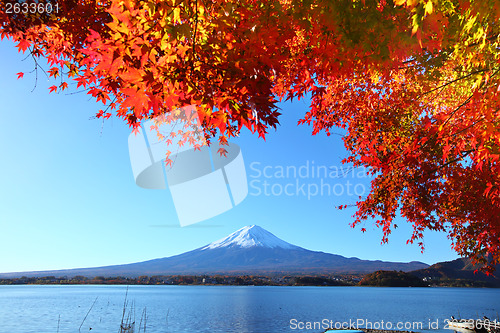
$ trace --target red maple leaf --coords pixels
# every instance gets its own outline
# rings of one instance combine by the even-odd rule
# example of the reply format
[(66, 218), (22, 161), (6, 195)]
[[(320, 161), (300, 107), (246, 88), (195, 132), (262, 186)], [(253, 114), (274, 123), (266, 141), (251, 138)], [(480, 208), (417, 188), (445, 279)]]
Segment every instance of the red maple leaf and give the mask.
[(20, 40), (16, 46), (16, 47), (24, 53), (28, 48), (31, 44), (28, 40), (24, 39), (23, 39), (21, 40)]

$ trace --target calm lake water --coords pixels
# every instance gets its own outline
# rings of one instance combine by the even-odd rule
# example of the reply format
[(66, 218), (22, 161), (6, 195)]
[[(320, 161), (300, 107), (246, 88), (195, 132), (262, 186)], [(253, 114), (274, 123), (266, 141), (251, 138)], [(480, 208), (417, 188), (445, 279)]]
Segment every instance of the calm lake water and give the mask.
[[(381, 288), (359, 287), (284, 287), (196, 286), (131, 286), (128, 290), (129, 307), (135, 308), (135, 319), (138, 325), (144, 308), (147, 313), (146, 332), (225, 333), (324, 332), (322, 326), (309, 330), (300, 328), (310, 323), (340, 325), (344, 322), (365, 323), (396, 329), (396, 325), (417, 325), (412, 330), (429, 331), (429, 322), (439, 332), (453, 332), (444, 330), (445, 320), (451, 316), (466, 318), (477, 318), (486, 315), (492, 319), (497, 317), (500, 310), (500, 289), (438, 288)], [(0, 332), (19, 333), (35, 333), (78, 332), (81, 324), (81, 332), (118, 332), (126, 293), (126, 286), (0, 286)]]

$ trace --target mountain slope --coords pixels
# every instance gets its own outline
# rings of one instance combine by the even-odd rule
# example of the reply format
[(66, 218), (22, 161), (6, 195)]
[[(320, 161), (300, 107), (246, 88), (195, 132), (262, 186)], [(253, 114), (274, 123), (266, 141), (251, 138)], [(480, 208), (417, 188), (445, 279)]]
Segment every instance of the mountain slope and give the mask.
[(299, 274), (340, 273), (367, 273), (379, 270), (396, 270), (409, 271), (429, 267), (425, 264), (420, 262), (403, 263), (361, 260), (357, 258), (348, 258), (334, 254), (312, 251), (285, 242), (259, 226), (248, 226), (242, 228), (226, 237), (200, 248), (175, 256), (130, 264), (91, 268), (54, 271), (14, 273), (0, 274), (0, 277), (39, 276), (53, 275), (58, 276), (125, 276), (191, 274), (260, 274), (283, 273)]
[(470, 258), (460, 258), (452, 261), (440, 262), (429, 267), (410, 272), (412, 274), (421, 278), (425, 278), (432, 282), (445, 284), (453, 280), (472, 281), (470, 282), (481, 283), (478, 285), (500, 287), (500, 265), (496, 265), (496, 270), (494, 274), (489, 276), (479, 271), (475, 273), (475, 270), (480, 268), (473, 265)]

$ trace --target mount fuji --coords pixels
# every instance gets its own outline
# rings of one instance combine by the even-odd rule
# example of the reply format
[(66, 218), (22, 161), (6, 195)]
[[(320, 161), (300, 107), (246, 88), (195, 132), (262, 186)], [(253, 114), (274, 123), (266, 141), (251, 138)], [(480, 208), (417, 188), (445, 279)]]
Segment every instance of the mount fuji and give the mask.
[(185, 253), (169, 257), (130, 264), (80, 269), (15, 273), (0, 273), (0, 277), (5, 278), (43, 276), (66, 276), (70, 277), (80, 275), (89, 277), (100, 276), (125, 276), (134, 277), (142, 275), (224, 274), (324, 274), (369, 273), (379, 270), (395, 270), (410, 271), (429, 267), (426, 263), (412, 261), (408, 263), (364, 260), (356, 258), (349, 258), (339, 255), (308, 250), (283, 241), (268, 231), (256, 225), (244, 227), (226, 237), (202, 247)]
[(301, 247), (295, 246), (280, 239), (266, 230), (256, 225), (250, 225), (242, 228), (222, 239), (214, 242), (206, 246), (201, 248), (201, 250), (209, 250), (224, 248), (249, 248), (256, 247), (271, 248), (294, 249), (299, 249)]

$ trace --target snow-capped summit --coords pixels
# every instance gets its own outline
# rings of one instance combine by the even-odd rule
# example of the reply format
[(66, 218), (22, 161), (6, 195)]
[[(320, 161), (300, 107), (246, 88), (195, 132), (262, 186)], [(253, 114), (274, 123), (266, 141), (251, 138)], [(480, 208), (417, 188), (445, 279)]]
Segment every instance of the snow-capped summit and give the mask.
[(223, 248), (237, 247), (244, 248), (258, 247), (271, 248), (294, 249), (299, 249), (299, 247), (286, 242), (280, 239), (268, 231), (256, 225), (249, 226), (246, 226), (219, 240), (211, 243), (200, 250)]

